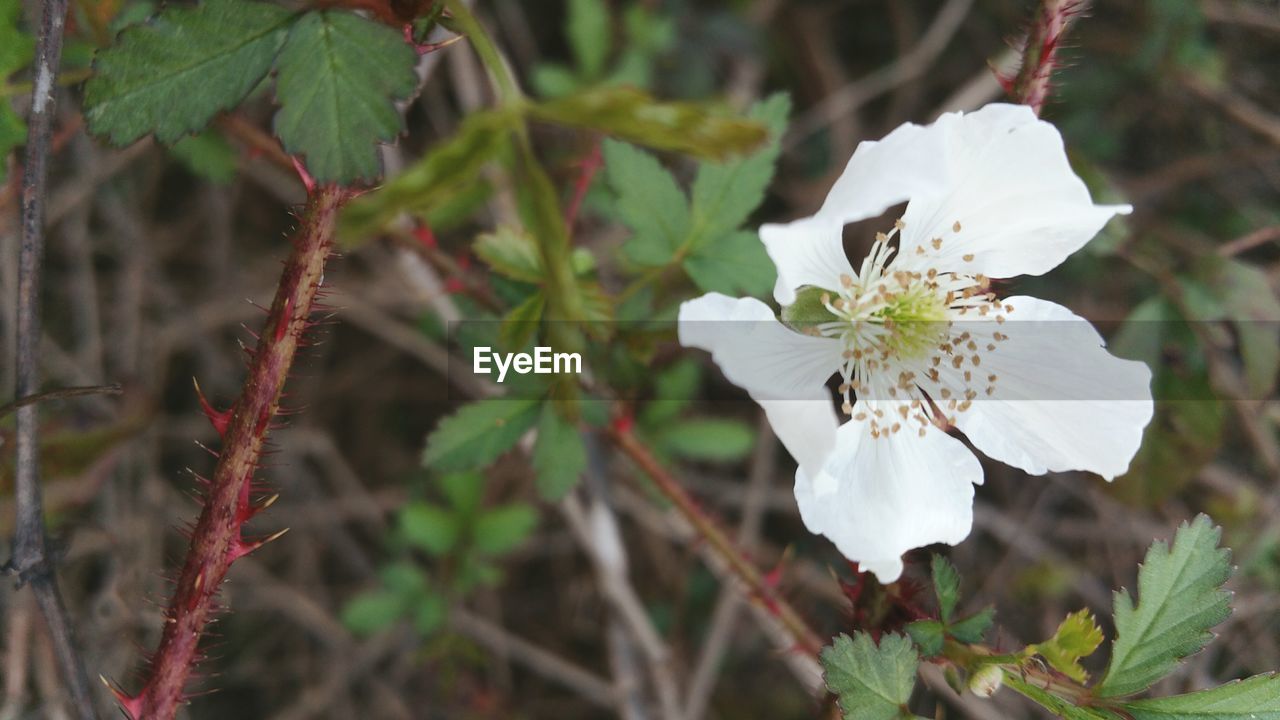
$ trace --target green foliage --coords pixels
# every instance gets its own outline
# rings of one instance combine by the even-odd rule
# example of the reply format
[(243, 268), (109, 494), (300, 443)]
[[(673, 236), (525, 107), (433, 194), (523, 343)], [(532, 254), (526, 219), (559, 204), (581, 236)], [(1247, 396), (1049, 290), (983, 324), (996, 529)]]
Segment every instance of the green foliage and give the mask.
[(603, 0), (569, 0), (566, 32), (579, 69), (585, 77), (592, 78), (598, 77), (603, 71), (610, 46), (610, 19), (607, 6)]
[(1177, 696), (1139, 700), (1123, 704), (1123, 708), (1132, 720), (1280, 720), (1280, 675), (1270, 673), (1226, 684), (1215, 688)]
[[(0, 87), (5, 87), (8, 78), (31, 63), (34, 51), (34, 40), (17, 26), (22, 10), (21, 0), (0, 0)], [(24, 122), (14, 111), (8, 99), (0, 95), (0, 183), (4, 183), (7, 170), (7, 158), (10, 152), (25, 141), (27, 128)]]
[(541, 257), (534, 239), (522, 229), (503, 226), (493, 232), (480, 235), (475, 242), (473, 248), (477, 256), (486, 263), (495, 271), (513, 279), (530, 283), (536, 283), (542, 280), (544, 274)]
[(1253, 265), (1233, 260), (1224, 260), (1219, 263), (1204, 262), (1207, 271), (1206, 283), (1221, 300), (1223, 314), (1236, 331), (1249, 399), (1261, 399), (1272, 393), (1276, 386), (1277, 374), (1280, 370), (1280, 302), (1266, 272)]
[(192, 172), (212, 182), (219, 184), (227, 184), (233, 179), (238, 168), (238, 158), (235, 150), (222, 135), (212, 130), (206, 130), (200, 133), (183, 138), (169, 148), (171, 154)]
[(1181, 659), (1199, 650), (1213, 638), (1209, 629), (1229, 616), (1229, 593), (1221, 587), (1230, 574), (1229, 551), (1218, 547), (1221, 532), (1206, 516), (1201, 515), (1189, 524), (1183, 524), (1177, 532), (1171, 549), (1163, 542), (1153, 543), (1138, 574), (1139, 599), (1136, 605), (1128, 593), (1121, 591), (1115, 595), (1115, 623), (1117, 634), (1107, 672), (1095, 690), (1102, 697), (1122, 696), (1140, 692), (1172, 671)]
[(356, 635), (367, 636), (382, 631), (404, 617), (410, 618), (416, 631), (421, 635), (426, 635), (436, 630), (445, 618), (447, 600), (430, 586), (428, 579), (421, 569), (409, 562), (397, 562), (386, 566), (380, 571), (381, 587), (358, 595), (348, 602), (341, 612), (342, 623)]
[[(634, 2), (623, 12), (624, 43), (617, 49), (613, 43), (612, 21), (606, 0), (569, 0), (567, 7), (566, 34), (575, 63), (574, 68), (552, 63), (540, 64), (534, 68), (530, 81), (541, 97), (561, 97), (595, 84), (632, 86), (647, 89), (651, 83), (653, 66), (658, 55), (669, 49), (675, 39), (672, 20), (647, 10), (642, 3)], [(615, 55), (612, 67), (608, 63), (610, 55)]]
[(423, 458), (425, 465), (447, 472), (471, 470), (484, 466), (512, 447), (524, 433), (533, 427), (538, 418), (538, 401), (531, 399), (495, 399), (475, 402), (464, 406), (452, 416), (445, 418), (429, 436)]
[(1070, 615), (1063, 621), (1050, 639), (1029, 647), (1029, 651), (1039, 653), (1052, 667), (1079, 682), (1086, 682), (1088, 675), (1079, 660), (1090, 655), (1097, 650), (1103, 640), (1103, 634), (1090, 611), (1084, 608)]
[(529, 106), (532, 118), (572, 127), (579, 127), (605, 133), (626, 141), (661, 150), (674, 151), (698, 157), (718, 159), (757, 148), (768, 138), (767, 130), (760, 123), (715, 112), (704, 103), (657, 101), (647, 93), (633, 87), (603, 86), (584, 90), (564, 97)]
[(537, 440), (534, 447), (532, 462), (536, 475), (536, 486), (541, 496), (550, 501), (561, 499), (576, 485), (586, 468), (586, 449), (580, 433), (575, 425), (561, 416), (554, 403), (548, 402), (543, 407), (538, 425)]
[(208, 0), (193, 7), (169, 7), (147, 23), (127, 27), (112, 46), (99, 52), (95, 64), (95, 75), (85, 84), (85, 120), (90, 131), (118, 145), (128, 144), (151, 132), (163, 143), (172, 144), (185, 135), (203, 129), (217, 112), (236, 107), (268, 73), (297, 16), (276, 5), (244, 0)]
[[(738, 229), (764, 198), (764, 191), (772, 177), (790, 104), (785, 95), (776, 95), (754, 106), (747, 116), (769, 129), (769, 140), (754, 153), (720, 163), (700, 162), (689, 200), (673, 176), (650, 155), (615, 141), (605, 144), (606, 177), (617, 198), (617, 211), (634, 234), (623, 247), (628, 259), (642, 267), (661, 268), (677, 262), (702, 291), (757, 295), (767, 292), (773, 285), (776, 270), (754, 232)], [(654, 207), (665, 208), (661, 214), (650, 211)]]
[(515, 549), (530, 535), (537, 523), (537, 513), (533, 508), (525, 505), (506, 505), (484, 511), (476, 518), (472, 538), (475, 550), (482, 555), (500, 555)]
[(959, 573), (951, 562), (941, 555), (934, 554), (931, 559), (931, 574), (935, 597), (938, 603), (940, 620), (921, 620), (910, 623), (905, 630), (920, 647), (922, 653), (927, 656), (936, 656), (942, 652), (946, 638), (950, 637), (965, 643), (979, 643), (994, 620), (994, 608), (989, 606), (965, 618), (955, 618), (955, 612), (961, 598)]
[(443, 556), (450, 552), (458, 542), (461, 529), (453, 514), (439, 506), (424, 502), (417, 502), (406, 505), (400, 512), (398, 518), (398, 528), (401, 536), (409, 543), (432, 555)]
[(715, 462), (728, 462), (742, 459), (749, 453), (754, 444), (754, 433), (747, 425), (737, 420), (721, 418), (691, 418), (668, 423), (652, 437), (654, 446), (662, 453), (688, 459)]
[(402, 127), (402, 120), (393, 100), (407, 98), (416, 87), (415, 54), (396, 31), (348, 12), (328, 10), (308, 13), (296, 22), (279, 56), (276, 94), (281, 106), (275, 118), (275, 129), (287, 152), (304, 156), (308, 170), (318, 181), (349, 184), (358, 180), (374, 180), (380, 172), (376, 143), (391, 141)]
[(931, 559), (931, 577), (942, 621), (947, 623), (951, 621), (960, 598), (960, 576), (953, 564), (942, 555), (934, 554)]
[(878, 646), (868, 634), (859, 632), (851, 639), (846, 635), (837, 636), (832, 644), (820, 653), (827, 687), (837, 695), (846, 720), (888, 720), (913, 717), (906, 707), (913, 689), (919, 658), (909, 639), (901, 635), (889, 634), (883, 636)]

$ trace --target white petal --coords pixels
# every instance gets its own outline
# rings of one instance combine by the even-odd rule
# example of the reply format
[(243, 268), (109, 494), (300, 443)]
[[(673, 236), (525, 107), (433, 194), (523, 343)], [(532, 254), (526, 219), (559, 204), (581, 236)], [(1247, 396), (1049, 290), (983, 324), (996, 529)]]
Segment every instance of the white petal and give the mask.
[(893, 205), (918, 196), (937, 194), (952, 184), (948, 164), (948, 143), (953, 133), (949, 126), (958, 121), (958, 114), (951, 114), (926, 127), (909, 123), (903, 124), (879, 141), (864, 141), (859, 144), (844, 171), (830, 191), (818, 215), (836, 219), (842, 224), (877, 216)]
[[(981, 368), (964, 365), (977, 376), (979, 394), (967, 411), (956, 414), (956, 423), (974, 445), (986, 455), (1034, 474), (1071, 470), (1092, 471), (1109, 480), (1125, 472), (1141, 444), (1144, 429), (1152, 417), (1151, 372), (1144, 363), (1116, 358), (1105, 350), (1105, 342), (1090, 323), (1057, 304), (1029, 297), (1012, 297), (1002, 301), (1013, 308), (1006, 323), (959, 323), (981, 347)], [(944, 380), (956, 381), (954, 368), (943, 362)], [(989, 396), (983, 387), (989, 374), (997, 375)], [(1000, 331), (1009, 339), (993, 342), (989, 333)], [(993, 352), (984, 350), (989, 342), (997, 347)]]
[[(850, 420), (838, 429), (836, 446), (821, 473), (812, 476), (802, 468), (797, 473), (795, 491), (802, 518), (809, 530), (828, 537), (846, 557), (870, 571), (883, 583), (894, 581), (902, 571), (901, 555), (909, 550), (935, 543), (956, 544), (968, 536), (972, 523), (973, 485), (982, 481), (982, 469), (976, 457), (961, 442), (929, 424), (923, 438), (918, 435), (919, 426), (904, 424), (900, 431), (872, 439), (869, 421)], [(873, 405), (892, 417), (896, 403), (880, 402), (859, 405), (855, 412)]]
[(730, 381), (747, 390), (764, 408), (776, 433), (801, 466), (819, 468), (833, 445), (837, 422), (830, 393), (823, 384), (840, 366), (842, 346), (836, 339), (808, 336), (792, 331), (776, 320), (772, 310), (761, 301), (751, 298), (732, 298), (716, 292), (682, 303), (679, 313), (678, 332), (681, 344), (707, 350)]
[(839, 289), (841, 275), (855, 275), (842, 245), (842, 223), (834, 219), (817, 216), (797, 220), (787, 224), (766, 224), (760, 227), (760, 237), (777, 269), (774, 297), (783, 307), (795, 302), (796, 290), (806, 285), (830, 289)]
[[(952, 133), (947, 147), (952, 183), (943, 194), (913, 196), (905, 212), (900, 260), (906, 264), (1001, 278), (1044, 274), (1084, 245), (1115, 215), (1131, 212), (1129, 205), (1094, 206), (1086, 186), (1069, 165), (1061, 136), (1054, 126), (1038, 119), (1027, 106), (994, 104), (958, 117), (946, 126)], [(933, 248), (935, 238), (942, 241), (940, 249)]]

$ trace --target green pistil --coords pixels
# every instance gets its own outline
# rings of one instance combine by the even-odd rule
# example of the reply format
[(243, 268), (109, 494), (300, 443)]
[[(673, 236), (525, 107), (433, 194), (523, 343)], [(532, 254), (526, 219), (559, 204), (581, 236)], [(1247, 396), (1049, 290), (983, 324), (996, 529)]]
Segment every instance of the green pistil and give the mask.
[(947, 330), (947, 309), (941, 297), (928, 288), (921, 286), (904, 291), (890, 300), (887, 306), (872, 313), (871, 317), (880, 321), (889, 332), (885, 338), (883, 350), (904, 360), (913, 360), (924, 356), (936, 348), (945, 338)]

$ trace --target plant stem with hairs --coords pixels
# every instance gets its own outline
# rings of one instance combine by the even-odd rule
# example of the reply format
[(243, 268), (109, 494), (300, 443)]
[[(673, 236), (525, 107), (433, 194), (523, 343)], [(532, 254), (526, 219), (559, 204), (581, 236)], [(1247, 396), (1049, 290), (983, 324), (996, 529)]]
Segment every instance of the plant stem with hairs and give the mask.
[(283, 533), (255, 541), (243, 537), (243, 525), (275, 498), (254, 505), (250, 494), (268, 431), (278, 411), (281, 394), (309, 321), (332, 242), (337, 213), (351, 195), (344, 188), (328, 185), (309, 189), (309, 197), (293, 239), (293, 249), (282, 274), (239, 397), (229, 410), (218, 411), (201, 395), (201, 405), (223, 441), (216, 468), (208, 484), (203, 509), (193, 531), (186, 559), (165, 616), (165, 627), (142, 690), (132, 697), (113, 689), (125, 713), (135, 720), (169, 720), (186, 700), (186, 685), (195, 663), (200, 659), (199, 643), (214, 612), (218, 589), (233, 561)]
[(1051, 81), (1062, 39), (1072, 20), (1087, 9), (1087, 0), (1042, 0), (1034, 23), (1027, 36), (1020, 69), (1015, 77), (1006, 84), (1006, 89), (1017, 102), (1029, 105), (1038, 116), (1052, 88)]

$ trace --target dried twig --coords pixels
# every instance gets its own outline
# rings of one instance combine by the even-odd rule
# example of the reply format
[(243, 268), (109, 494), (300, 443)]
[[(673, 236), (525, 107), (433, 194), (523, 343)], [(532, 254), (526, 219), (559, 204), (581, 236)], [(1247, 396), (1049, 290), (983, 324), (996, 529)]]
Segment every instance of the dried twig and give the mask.
[(104, 394), (116, 395), (121, 394), (123, 388), (118, 384), (72, 387), (52, 390), (19, 398), (0, 407), (0, 419), (21, 408), (41, 402), (91, 395)]
[[(46, 187), (51, 131), (55, 109), (54, 88), (60, 67), (67, 0), (45, 0), (36, 45), (35, 74), (22, 185), (21, 212), (22, 238), (19, 255), (14, 398), (26, 399), (39, 393), (38, 349), (41, 333), (40, 294), (44, 245)], [(46, 544), (39, 473), (38, 406), (28, 402), (17, 408), (15, 470), (16, 527), (13, 554), (6, 567), (31, 587), (47, 625), (61, 672), (77, 715), (82, 718), (96, 718), (93, 700)]]

